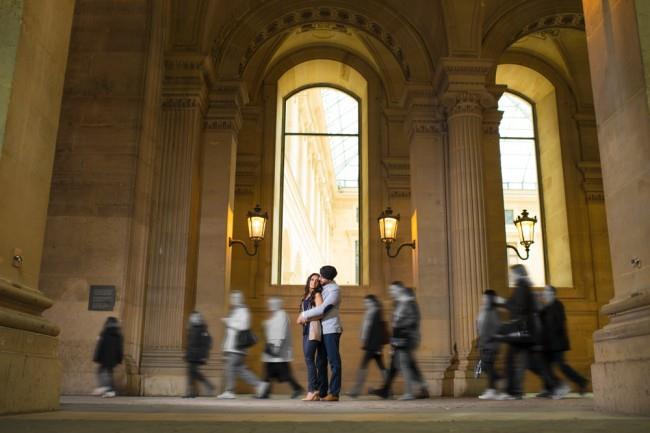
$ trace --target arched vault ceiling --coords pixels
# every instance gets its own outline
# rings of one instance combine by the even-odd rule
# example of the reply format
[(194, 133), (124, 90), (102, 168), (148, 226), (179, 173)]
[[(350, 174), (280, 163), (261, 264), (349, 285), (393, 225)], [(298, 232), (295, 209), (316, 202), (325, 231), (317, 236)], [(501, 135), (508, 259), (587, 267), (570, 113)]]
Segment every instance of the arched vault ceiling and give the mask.
[(519, 39), (508, 48), (507, 52), (519, 52), (539, 58), (559, 72), (572, 89), (581, 104), (592, 104), (592, 98), (591, 85), (585, 32), (579, 30), (562, 28), (551, 28), (538, 32), (532, 33)]
[[(218, 76), (227, 79), (237, 79), (243, 76), (256, 55), (260, 54), (268, 57), (268, 53), (263, 53), (269, 44), (279, 46), (278, 38), (290, 34), (297, 29), (325, 24), (337, 26), (341, 26), (341, 30), (351, 29), (379, 43), (398, 66), (404, 79), (408, 81), (429, 81), (433, 74), (432, 59), (420, 33), (403, 15), (398, 13), (388, 6), (386, 1), (370, 0), (353, 2), (337, 0), (324, 1), (308, 0), (299, 0), (287, 1), (272, 0), (261, 3), (217, 31), (212, 47), (212, 52)], [(368, 47), (368, 51), (374, 55), (372, 47)], [(373, 63), (382, 64), (376, 59)], [(444, 35), (444, 28), (440, 30)], [(431, 11), (436, 9), (433, 5)]]

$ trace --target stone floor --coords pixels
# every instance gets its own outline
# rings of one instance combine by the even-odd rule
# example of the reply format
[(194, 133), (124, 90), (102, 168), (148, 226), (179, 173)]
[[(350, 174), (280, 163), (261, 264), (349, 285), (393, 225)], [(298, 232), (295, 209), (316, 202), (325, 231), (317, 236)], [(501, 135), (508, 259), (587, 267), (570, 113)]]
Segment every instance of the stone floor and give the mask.
[(457, 399), (446, 398), (403, 402), (394, 400), (384, 401), (371, 398), (357, 399), (344, 399), (337, 403), (313, 402), (308, 403), (279, 397), (268, 400), (257, 400), (246, 396), (229, 402), (208, 398), (186, 400), (178, 398), (120, 397), (109, 399), (82, 396), (76, 397), (62, 397), (60, 411), (0, 417), (0, 433), (75, 433), (79, 432), (114, 433), (148, 432), (165, 433), (195, 432), (200, 433), (216, 432), (313, 433), (329, 432), (344, 433), (350, 431), (362, 433), (439, 432), (526, 432), (535, 433), (558, 432), (646, 433), (650, 431), (650, 418), (623, 416), (599, 413), (594, 410), (592, 399), (571, 395), (566, 399), (558, 401), (527, 398), (521, 401), (496, 402), (465, 398)]

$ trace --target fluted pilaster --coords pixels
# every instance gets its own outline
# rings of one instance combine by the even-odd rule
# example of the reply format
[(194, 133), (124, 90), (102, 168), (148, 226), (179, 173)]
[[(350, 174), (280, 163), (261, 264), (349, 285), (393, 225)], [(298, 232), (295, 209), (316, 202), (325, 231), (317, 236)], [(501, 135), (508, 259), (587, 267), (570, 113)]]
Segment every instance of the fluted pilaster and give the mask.
[(488, 269), (482, 159), (481, 146), (483, 138), (483, 118), (479, 95), (471, 93), (462, 93), (457, 96), (455, 104), (451, 107), (448, 119), (449, 137), (450, 222), (451, 250), (451, 273), (453, 292), (453, 307), (455, 341), (459, 359), (459, 368), (468, 363), (475, 336), (475, 318), (478, 312), (482, 294), (488, 285)]
[(155, 369), (168, 368), (177, 369), (183, 367), (182, 352), (186, 315), (194, 306), (198, 253), (198, 234), (200, 203), (200, 162), (201, 140), (206, 99), (205, 85), (201, 71), (203, 61), (200, 57), (166, 59), (160, 122), (160, 138), (157, 150), (149, 245), (143, 342), (142, 366), (145, 377), (144, 394), (176, 394), (184, 390), (179, 389), (182, 379), (163, 389), (159, 389), (155, 381), (148, 382), (146, 376)]

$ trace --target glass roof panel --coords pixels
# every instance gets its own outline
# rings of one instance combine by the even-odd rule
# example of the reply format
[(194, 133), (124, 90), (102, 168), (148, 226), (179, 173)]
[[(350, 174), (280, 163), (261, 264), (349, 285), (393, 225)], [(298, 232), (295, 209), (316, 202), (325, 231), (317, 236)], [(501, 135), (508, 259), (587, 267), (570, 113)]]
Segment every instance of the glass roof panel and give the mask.
[(358, 134), (359, 129), (358, 104), (357, 100), (346, 93), (330, 87), (312, 87), (297, 93), (286, 100), (286, 115), (285, 132), (290, 133), (316, 133), (339, 134)]

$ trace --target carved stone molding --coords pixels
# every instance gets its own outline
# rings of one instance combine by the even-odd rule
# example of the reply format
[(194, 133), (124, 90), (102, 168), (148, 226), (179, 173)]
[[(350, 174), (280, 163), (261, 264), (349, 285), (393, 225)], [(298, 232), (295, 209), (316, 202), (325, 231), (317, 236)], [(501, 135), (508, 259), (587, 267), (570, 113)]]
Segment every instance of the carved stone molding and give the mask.
[(482, 115), (483, 109), (481, 102), (483, 95), (478, 93), (462, 92), (455, 95), (455, 100), (451, 106), (449, 112), (450, 115), (464, 115), (462, 114), (470, 115)]
[(577, 164), (583, 175), (583, 183), (582, 185), (586, 195), (587, 201), (593, 202), (604, 201), (604, 192), (601, 165), (599, 161), (583, 161)]
[[(391, 52), (398, 63), (406, 80), (410, 80), (410, 67), (404, 56), (404, 50), (397, 41), (397, 37), (367, 16), (345, 8), (317, 7), (310, 7), (286, 14), (281, 18), (273, 21), (264, 27), (254, 36), (240, 61), (238, 71), (241, 78), (249, 62), (259, 48), (271, 38), (297, 27), (303, 32), (321, 29), (320, 23), (330, 24), (336, 31), (347, 32), (348, 26), (368, 34), (377, 39)], [(222, 35), (213, 41), (212, 54), (215, 64), (220, 60), (224, 45), (228, 40), (227, 35)], [(231, 33), (236, 26), (234, 23), (229, 30)]]
[(491, 135), (499, 135), (499, 131), (500, 123), (504, 112), (497, 110), (485, 110), (483, 114), (483, 130), (484, 134)]
[(235, 192), (238, 194), (247, 194), (251, 195), (254, 194), (259, 178), (259, 174), (261, 162), (259, 157), (257, 155), (244, 153), (237, 153), (236, 170), (236, 177)]
[(512, 41), (513, 42), (529, 34), (556, 28), (570, 28), (585, 31), (585, 22), (584, 15), (579, 13), (565, 13), (563, 14), (547, 15), (527, 25), (515, 35)]
[(408, 157), (387, 157), (382, 159), (382, 165), (385, 171), (385, 180), (388, 191), (389, 197), (394, 198), (410, 198), (410, 165)]

